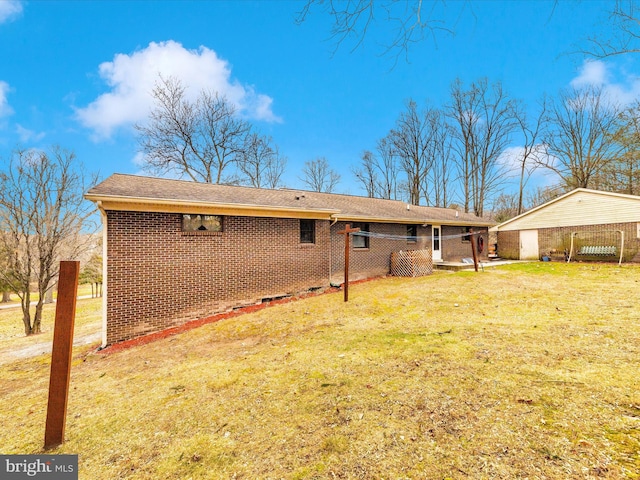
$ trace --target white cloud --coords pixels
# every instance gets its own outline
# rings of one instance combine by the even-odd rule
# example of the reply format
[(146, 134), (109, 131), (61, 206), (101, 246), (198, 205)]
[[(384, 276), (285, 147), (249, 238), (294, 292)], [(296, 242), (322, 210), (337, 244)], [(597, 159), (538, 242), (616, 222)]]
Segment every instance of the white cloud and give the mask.
[(9, 84), (3, 81), (0, 81), (0, 117), (7, 116), (11, 115), (13, 112), (12, 108), (8, 105), (7, 95), (10, 89)]
[(617, 72), (614, 65), (606, 63), (600, 60), (586, 60), (583, 64), (577, 77), (570, 82), (571, 86), (577, 89), (589, 87), (601, 88), (605, 96), (613, 102), (622, 106), (629, 105), (637, 100), (640, 96), (640, 77), (630, 74), (622, 72)]
[(585, 60), (581, 68), (578, 76), (571, 81), (571, 86), (576, 88), (589, 87), (587, 86), (601, 87), (608, 83), (608, 73), (606, 64), (602, 61), (597, 61)]
[(19, 137), (21, 142), (26, 143), (34, 141), (38, 141), (42, 140), (45, 136), (45, 132), (36, 132), (28, 129), (17, 123), (16, 128), (16, 132)]
[(0, 0), (0, 23), (11, 21), (18, 17), (22, 13), (23, 9), (22, 2), (19, 0)]
[[(520, 175), (523, 157), (525, 153), (525, 150), (524, 146), (514, 146), (505, 148), (498, 158), (498, 163), (504, 167), (509, 172)], [(545, 146), (544, 144), (536, 144), (531, 151), (527, 160), (527, 168), (530, 170), (534, 165), (536, 161), (544, 162), (548, 157)]]
[(110, 86), (110, 91), (101, 95), (87, 106), (76, 110), (77, 117), (83, 125), (93, 130), (97, 139), (110, 137), (117, 128), (130, 125), (146, 120), (153, 103), (151, 92), (160, 76), (178, 78), (187, 89), (186, 94), (193, 99), (203, 90), (214, 91), (224, 96), (237, 107), (242, 115), (249, 118), (271, 122), (280, 121), (271, 109), (272, 99), (265, 95), (256, 93), (252, 86), (246, 86), (231, 78), (231, 68), (227, 61), (220, 59), (214, 51), (202, 46), (197, 50), (186, 50), (180, 43), (173, 41), (157, 43), (153, 42), (147, 47), (130, 54), (117, 54), (111, 62), (102, 63), (99, 68), (100, 77)]

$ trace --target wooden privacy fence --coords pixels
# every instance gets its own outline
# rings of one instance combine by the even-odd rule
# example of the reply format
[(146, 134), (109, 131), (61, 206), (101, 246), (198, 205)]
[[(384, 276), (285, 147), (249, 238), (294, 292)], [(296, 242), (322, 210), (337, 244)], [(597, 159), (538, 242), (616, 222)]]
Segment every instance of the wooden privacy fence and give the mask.
[(391, 275), (395, 276), (410, 277), (426, 276), (433, 273), (432, 251), (428, 248), (423, 250), (416, 250), (393, 252), (391, 255)]

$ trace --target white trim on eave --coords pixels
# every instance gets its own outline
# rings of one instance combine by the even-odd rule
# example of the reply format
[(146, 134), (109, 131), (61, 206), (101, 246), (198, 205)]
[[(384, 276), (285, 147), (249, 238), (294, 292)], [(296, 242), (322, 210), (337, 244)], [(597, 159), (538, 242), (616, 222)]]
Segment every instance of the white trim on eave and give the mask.
[(329, 219), (340, 210), (331, 209), (313, 209), (277, 206), (245, 204), (235, 204), (165, 199), (159, 198), (133, 197), (127, 196), (86, 194), (85, 198), (96, 203), (100, 202), (105, 210), (158, 212), (167, 213), (190, 213), (235, 215), (242, 216), (261, 216), (287, 218), (308, 218)]

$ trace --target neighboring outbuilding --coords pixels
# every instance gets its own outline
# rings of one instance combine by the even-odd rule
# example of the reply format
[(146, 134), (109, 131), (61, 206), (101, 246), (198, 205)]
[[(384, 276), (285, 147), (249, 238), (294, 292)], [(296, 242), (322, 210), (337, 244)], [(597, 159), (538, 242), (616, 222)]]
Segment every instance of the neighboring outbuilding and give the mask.
[(523, 260), (528, 259), (575, 260), (623, 262), (640, 262), (640, 196), (629, 195), (579, 188), (509, 220), (492, 228), (491, 232), (497, 232), (498, 255), (502, 258)]
[[(398, 201), (285, 189), (271, 190), (116, 174), (89, 190), (85, 197), (97, 203), (102, 215), (103, 232), (105, 295), (103, 345), (107, 345), (249, 304), (341, 284), (344, 279), (344, 235), (340, 234), (348, 223), (366, 232), (368, 236), (353, 236), (350, 252), (350, 279), (358, 279), (389, 274), (391, 253), (410, 250), (429, 251), (429, 261), (457, 261), (472, 256), (468, 229), (485, 231), (476, 241), (481, 247), (487, 239), (487, 228), (494, 223), (455, 210), (411, 205)], [(481, 259), (487, 259), (485, 249), (480, 254)]]

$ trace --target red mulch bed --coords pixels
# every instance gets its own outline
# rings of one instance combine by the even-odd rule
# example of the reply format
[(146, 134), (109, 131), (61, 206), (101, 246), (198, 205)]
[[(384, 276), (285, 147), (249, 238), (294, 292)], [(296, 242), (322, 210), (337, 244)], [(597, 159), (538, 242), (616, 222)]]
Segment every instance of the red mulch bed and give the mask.
[[(273, 305), (279, 305), (284, 304), (301, 299), (340, 291), (339, 287), (331, 287), (319, 292), (310, 292), (298, 296), (279, 299), (236, 309), (232, 311), (218, 314), (203, 318), (190, 321), (178, 326), (168, 328), (163, 330), (113, 344), (98, 350), (99, 354), (107, 355), (131, 348), (146, 344), (191, 330), (211, 323), (249, 313), (255, 312)], [(363, 280), (349, 282), (352, 284), (368, 281), (373, 279), (367, 279)]]

